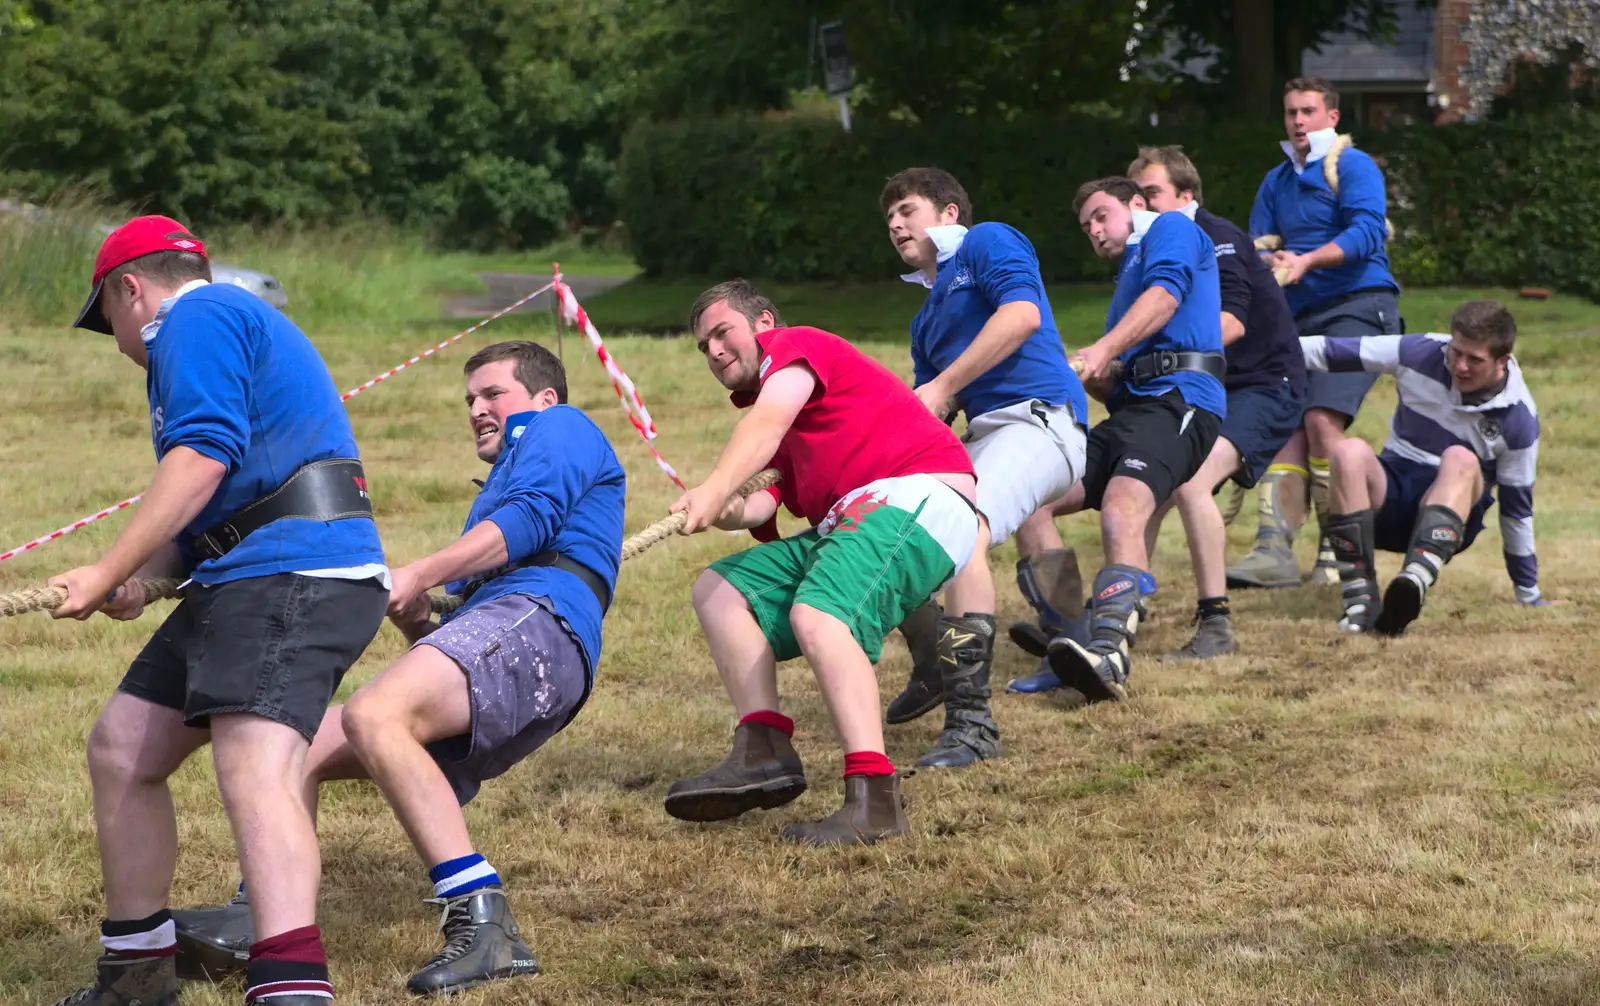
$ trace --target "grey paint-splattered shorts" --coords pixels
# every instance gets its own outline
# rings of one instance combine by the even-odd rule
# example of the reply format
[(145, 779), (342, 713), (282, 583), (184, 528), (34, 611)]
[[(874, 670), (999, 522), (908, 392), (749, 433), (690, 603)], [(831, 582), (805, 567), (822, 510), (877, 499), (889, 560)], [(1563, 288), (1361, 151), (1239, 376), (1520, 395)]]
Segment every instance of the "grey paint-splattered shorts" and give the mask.
[(470, 733), (434, 742), (427, 747), (448, 778), (462, 806), (471, 801), (484, 781), (502, 774), (557, 734), (575, 715), (587, 697), (588, 687), (584, 651), (566, 623), (549, 607), (547, 599), (517, 594), (495, 599), (471, 609), (421, 639), (414, 645), (435, 647), (460, 665), (468, 680), (472, 723)]

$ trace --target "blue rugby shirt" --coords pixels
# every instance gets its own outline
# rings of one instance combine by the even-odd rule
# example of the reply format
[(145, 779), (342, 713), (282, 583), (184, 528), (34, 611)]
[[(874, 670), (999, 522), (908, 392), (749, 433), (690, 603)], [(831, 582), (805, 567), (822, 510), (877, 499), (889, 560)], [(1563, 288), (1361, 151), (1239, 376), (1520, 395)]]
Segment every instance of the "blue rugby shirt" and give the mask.
[[(1163, 327), (1123, 352), (1120, 357), (1124, 364), (1147, 352), (1162, 350), (1222, 353), (1220, 285), (1214, 245), (1207, 235), (1181, 211), (1171, 211), (1157, 215), (1135, 210), (1135, 229), (1123, 254), (1114, 295), (1107, 312), (1105, 330), (1109, 333), (1147, 289), (1159, 286), (1178, 300), (1177, 310)], [(1127, 403), (1126, 395), (1157, 396), (1177, 388), (1187, 403), (1222, 417), (1227, 416), (1223, 384), (1210, 374), (1188, 371), (1165, 376), (1136, 387), (1122, 383), (1106, 403), (1113, 410)]]
[(1338, 159), (1339, 192), (1336, 196), (1328, 185), (1315, 149), (1303, 170), (1291, 158), (1268, 172), (1259, 188), (1249, 221), (1252, 238), (1273, 234), (1282, 237), (1284, 249), (1301, 255), (1333, 242), (1343, 250), (1346, 262), (1335, 268), (1307, 271), (1299, 282), (1284, 288), (1289, 305), (1297, 317), (1362, 289), (1400, 289), (1391, 272), (1386, 252), (1386, 186), (1382, 171), (1368, 154), (1348, 146)]
[[(942, 256), (925, 302), (911, 323), (915, 385), (927, 384), (965, 352), (999, 306), (1025, 300), (1038, 306), (1041, 325), (1012, 354), (975, 379), (955, 397), (967, 419), (1035, 398), (1052, 405), (1069, 405), (1077, 422), (1088, 426), (1087, 398), (1079, 379), (1069, 365), (1044, 288), (1036, 255), (1027, 237), (1008, 225), (987, 221), (967, 230), (956, 227), (929, 228)], [(920, 272), (902, 278), (928, 285)]]
[[(471, 507), (462, 534), (486, 519), (496, 524), (505, 539), (510, 564), (552, 549), (594, 571), (613, 592), (620, 564), (626, 483), (625, 473), (605, 435), (586, 414), (571, 405), (557, 405), (543, 410), (516, 413), (505, 420), (505, 445)], [(598, 599), (579, 576), (556, 567), (532, 566), (508, 572), (485, 583), (445, 621), (490, 600), (513, 594), (546, 597), (583, 644), (591, 683), (600, 656), (602, 612)], [(447, 593), (462, 594), (468, 581), (458, 580), (446, 585)]]
[(181, 445), (223, 464), (227, 470), (209, 501), (175, 540), (196, 583), (210, 585), (279, 573), (372, 566), (379, 572), (385, 560), (374, 520), (359, 518), (328, 522), (294, 519), (278, 520), (255, 531), (221, 558), (201, 560), (194, 543), (199, 534), (276, 489), (303, 465), (331, 458), (360, 458), (349, 420), (330, 374), (312, 343), (286, 316), (253, 294), (232, 284), (189, 284), (146, 329), (147, 387), (154, 449), (158, 460)]

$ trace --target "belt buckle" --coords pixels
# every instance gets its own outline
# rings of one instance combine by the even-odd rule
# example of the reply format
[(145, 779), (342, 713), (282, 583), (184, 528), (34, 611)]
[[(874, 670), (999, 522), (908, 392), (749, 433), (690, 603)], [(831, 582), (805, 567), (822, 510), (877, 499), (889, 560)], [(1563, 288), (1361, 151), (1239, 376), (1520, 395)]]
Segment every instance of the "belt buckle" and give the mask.
[(1179, 368), (1177, 354), (1170, 351), (1163, 351), (1158, 354), (1157, 364), (1158, 376), (1165, 377), (1177, 372)]
[[(227, 551), (236, 546), (242, 540), (231, 523), (225, 523), (219, 527), (208, 530), (201, 536), (200, 541), (210, 552), (208, 557), (212, 559), (221, 558)], [(231, 539), (225, 546), (214, 537), (213, 532), (221, 530), (224, 534), (224, 538)]]

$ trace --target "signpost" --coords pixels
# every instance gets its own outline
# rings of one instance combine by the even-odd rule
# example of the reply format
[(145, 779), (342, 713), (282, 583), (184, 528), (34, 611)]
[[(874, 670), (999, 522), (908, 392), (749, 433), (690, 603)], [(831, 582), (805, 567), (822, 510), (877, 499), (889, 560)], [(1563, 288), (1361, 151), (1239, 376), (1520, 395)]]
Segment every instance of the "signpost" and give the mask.
[(819, 26), (819, 36), (823, 57), (825, 90), (828, 96), (838, 98), (842, 123), (846, 132), (852, 130), (847, 96), (854, 86), (853, 66), (846, 46), (844, 25), (842, 21), (835, 21)]

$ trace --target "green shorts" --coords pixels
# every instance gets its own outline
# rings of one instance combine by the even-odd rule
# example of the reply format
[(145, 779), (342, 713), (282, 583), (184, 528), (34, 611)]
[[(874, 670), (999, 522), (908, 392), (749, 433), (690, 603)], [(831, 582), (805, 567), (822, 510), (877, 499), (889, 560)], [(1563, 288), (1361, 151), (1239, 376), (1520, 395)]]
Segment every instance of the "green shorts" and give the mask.
[(977, 533), (977, 513), (962, 496), (929, 475), (876, 481), (843, 497), (819, 527), (725, 557), (709, 567), (744, 595), (778, 660), (789, 660), (802, 654), (790, 624), (790, 607), (799, 602), (833, 615), (845, 623), (871, 662), (878, 662), (885, 636), (963, 567), (971, 556)]

